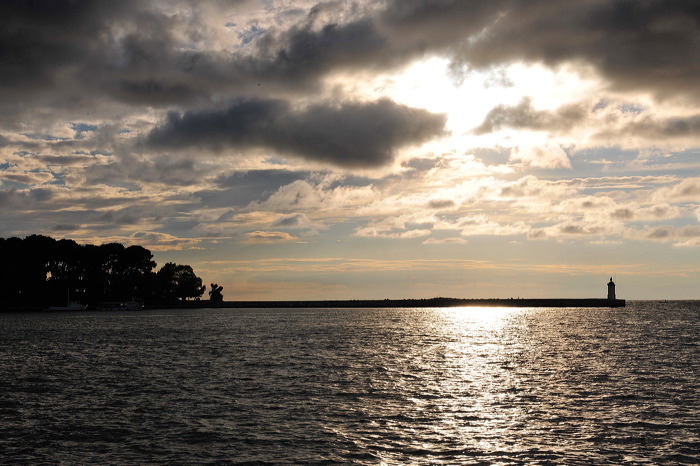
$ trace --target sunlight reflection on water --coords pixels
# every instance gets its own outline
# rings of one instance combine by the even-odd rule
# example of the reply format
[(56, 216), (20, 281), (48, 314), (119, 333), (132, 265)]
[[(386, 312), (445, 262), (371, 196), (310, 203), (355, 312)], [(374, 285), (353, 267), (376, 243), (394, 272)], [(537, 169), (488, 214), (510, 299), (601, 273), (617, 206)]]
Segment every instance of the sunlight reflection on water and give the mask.
[(142, 463), (157, 464), (217, 462), (408, 464), (500, 463), (505, 464), (653, 462), (697, 463), (700, 446), (700, 309), (694, 304), (641, 303), (624, 309), (480, 308), (411, 309), (299, 309), (158, 311), (129, 314), (2, 315), (1, 355), (0, 448), (6, 461), (36, 463)]
[(517, 378), (511, 369), (512, 352), (517, 350), (517, 344), (505, 329), (512, 318), (523, 311), (515, 308), (474, 307), (446, 309), (442, 311), (447, 315), (444, 339), (449, 343), (446, 349), (449, 370), (441, 380), (441, 391), (452, 396), (447, 398), (449, 407), (443, 411), (449, 416), (448, 424), (461, 430), (463, 443), (481, 451), (505, 451), (518, 448), (518, 444), (503, 434), (509, 427), (520, 422), (522, 415), (518, 407), (508, 404), (508, 399), (517, 389)]

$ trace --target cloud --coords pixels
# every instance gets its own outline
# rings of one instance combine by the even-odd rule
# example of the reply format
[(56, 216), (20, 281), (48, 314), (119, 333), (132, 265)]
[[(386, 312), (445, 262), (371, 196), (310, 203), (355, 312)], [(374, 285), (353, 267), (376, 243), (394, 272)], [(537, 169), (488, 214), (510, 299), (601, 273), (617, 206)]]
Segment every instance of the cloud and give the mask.
[(567, 154), (559, 145), (549, 144), (543, 145), (524, 145), (511, 150), (510, 161), (519, 161), (527, 163), (534, 167), (548, 168), (552, 169), (563, 168), (572, 169), (571, 162)]
[(290, 216), (284, 216), (280, 218), (272, 224), (273, 227), (277, 227), (295, 229), (305, 229), (314, 231), (327, 229), (328, 227), (321, 223), (315, 222), (306, 215), (301, 213)]
[[(428, 215), (424, 213), (418, 212), (416, 213), (393, 216), (370, 222), (366, 225), (356, 229), (355, 236), (377, 238), (396, 238), (403, 239), (427, 236), (436, 231), (459, 231), (462, 237), (487, 235), (492, 236), (506, 236), (527, 234), (532, 228), (523, 222), (514, 222), (501, 224), (490, 219), (483, 215), (466, 216), (455, 218), (444, 216)], [(424, 242), (427, 244), (434, 244), (448, 242), (459, 242), (455, 239), (444, 240), (439, 238)]]
[(457, 237), (439, 238), (434, 238), (432, 237), (425, 240), (422, 244), (467, 244), (468, 242), (466, 239)]
[[(622, 223), (655, 222), (671, 219), (680, 218), (686, 215), (686, 211), (678, 206), (667, 203), (649, 203), (647, 198), (625, 200), (599, 194), (586, 196), (575, 195), (558, 201), (552, 207), (552, 211), (558, 213), (561, 218), (568, 217), (571, 222), (582, 221), (600, 223), (604, 223), (609, 220)], [(576, 229), (563, 229), (563, 233), (571, 233)], [(578, 230), (585, 233), (584, 227)]]
[(128, 235), (117, 235), (93, 237), (87, 236), (76, 238), (79, 243), (100, 244), (104, 244), (113, 242), (120, 243), (126, 246), (135, 245), (142, 246), (152, 251), (175, 251), (200, 249), (201, 239), (195, 238), (187, 238), (179, 237), (166, 233), (151, 231), (138, 231)]
[(677, 247), (696, 247), (700, 246), (700, 225), (686, 225), (681, 227), (677, 227), (669, 225), (661, 225), (659, 226), (648, 227), (641, 229), (631, 229), (627, 232), (626, 236), (633, 239), (642, 240), (648, 240), (664, 242), (670, 242)]
[(433, 199), (428, 202), (428, 207), (434, 209), (438, 210), (445, 209), (449, 209), (455, 207), (455, 203), (453, 200), (445, 199)]
[(286, 272), (307, 273), (357, 272), (366, 273), (370, 272), (413, 271), (439, 271), (492, 270), (509, 272), (516, 270), (531, 273), (569, 274), (574, 275), (585, 273), (605, 274), (612, 269), (632, 272), (640, 268), (640, 264), (615, 264), (605, 263), (592, 265), (586, 264), (553, 263), (549, 264), (515, 262), (505, 263), (500, 263), (488, 260), (480, 260), (453, 258), (447, 259), (365, 259), (349, 257), (342, 258), (333, 257), (329, 258), (281, 258), (222, 261), (215, 261), (208, 263), (218, 268), (226, 268), (230, 273), (241, 272), (253, 272), (257, 274)]
[(0, 180), (4, 180), (25, 185), (32, 185), (46, 183), (54, 180), (54, 176), (52, 173), (43, 171), (20, 172), (12, 170), (14, 171), (5, 171), (0, 174)]
[(139, 225), (155, 219), (174, 214), (174, 209), (168, 206), (140, 205), (133, 204), (122, 208), (104, 210), (100, 210), (91, 215), (92, 222), (97, 222), (103, 224), (107, 224), (115, 226), (128, 225)]
[(86, 167), (83, 173), (87, 182), (91, 184), (112, 184), (116, 181), (127, 182), (138, 185), (147, 184), (160, 184), (168, 186), (190, 186), (200, 184), (208, 173), (204, 167), (196, 163), (194, 159), (190, 157), (177, 155), (156, 155), (144, 157), (126, 152), (112, 158), (109, 162), (105, 163), (98, 161)]
[(299, 242), (299, 238), (285, 232), (273, 231), (254, 231), (246, 234), (246, 238), (243, 242), (243, 244), (269, 244), (276, 243)]
[(25, 2), (12, 0), (0, 4), (0, 93), (6, 107), (18, 109), (29, 94), (38, 102), (61, 102), (63, 111), (90, 107), (91, 103), (108, 99), (123, 103), (158, 106), (204, 104), (220, 96), (260, 92), (285, 92), (313, 89), (323, 78), (341, 72), (390, 70), (428, 54), (452, 56), (454, 71), (477, 68), (488, 69), (512, 62), (544, 63), (551, 66), (580, 62), (595, 69), (617, 90), (648, 90), (660, 96), (700, 97), (697, 75), (700, 68), (700, 37), (696, 4), (688, 0), (650, 0), (645, 2), (572, 0), (564, 3), (541, 0), (408, 0), (400, 2), (296, 2), (288, 7), (281, 3), (270, 9), (248, 1), (208, 2), (161, 1), (143, 2), (124, 0), (118, 2), (70, 1), (66, 0)]
[(560, 199), (565, 199), (578, 193), (578, 185), (582, 184), (581, 181), (574, 181), (564, 180), (558, 181), (542, 180), (533, 175), (526, 175), (514, 181), (505, 181), (500, 184), (500, 189), (497, 189), (499, 199), (522, 201), (522, 205), (528, 205), (537, 200), (541, 200), (548, 203)]
[(390, 56), (384, 52), (387, 48), (386, 38), (378, 31), (374, 22), (369, 18), (361, 18), (343, 23), (327, 23), (315, 28), (314, 10), (312, 10), (307, 23), (290, 29), (276, 35), (269, 34), (262, 37), (258, 42), (259, 48), (255, 61), (248, 61), (250, 73), (264, 81), (282, 81), (291, 84), (302, 83), (337, 68), (347, 68), (353, 66), (366, 66), (371, 60)]
[[(620, 108), (607, 108), (596, 112), (595, 118), (588, 121), (594, 128), (591, 142), (599, 144), (618, 144), (623, 147), (634, 148), (644, 148), (647, 152), (654, 153), (648, 149), (651, 144), (659, 148), (665, 147), (675, 151), (695, 147), (700, 141), (700, 115), (695, 114), (687, 115), (688, 109), (669, 107), (647, 108), (636, 112), (626, 112)], [(673, 115), (674, 111), (682, 115)]]
[(589, 110), (582, 104), (569, 104), (559, 108), (554, 112), (534, 110), (530, 98), (525, 98), (516, 106), (499, 105), (489, 112), (481, 125), (474, 130), (478, 135), (494, 132), (506, 128), (541, 130), (552, 132), (567, 131), (586, 118)]
[(354, 235), (358, 237), (408, 239), (422, 237), (430, 235), (433, 225), (436, 221), (435, 217), (425, 216), (419, 213), (417, 214), (406, 214), (399, 216), (393, 216), (370, 222), (370, 223), (355, 230)]
[(347, 167), (374, 167), (391, 163), (398, 149), (405, 145), (421, 143), (444, 134), (445, 116), (401, 105), (385, 99), (369, 103), (347, 103), (337, 106), (315, 105), (299, 110), (293, 109), (288, 102), (280, 100), (247, 99), (235, 102), (227, 110), (170, 113), (166, 122), (149, 133), (146, 143), (149, 147), (170, 149), (197, 146), (217, 151), (260, 147), (272, 149), (282, 154), (291, 154), (312, 160)]
[(184, 250), (198, 247), (201, 242), (201, 239), (189, 238), (181, 238), (170, 234), (150, 231), (146, 232), (135, 232), (126, 239), (120, 242), (127, 245), (141, 245), (155, 251), (161, 251)]
[[(0, 61), (0, 82), (4, 88), (11, 86), (15, 89), (33, 89), (50, 84), (56, 84), (61, 77), (57, 70), (61, 67), (70, 69), (71, 66), (82, 65), (91, 58), (97, 58), (99, 63), (98, 45), (104, 37), (100, 34), (110, 23), (125, 20), (130, 12), (135, 12), (133, 2), (97, 2), (85, 0), (73, 1), (68, 0), (28, 2), (10, 0), (0, 4), (0, 49), (4, 59)], [(86, 40), (90, 36), (94, 40)]]
[[(489, 67), (495, 64), (519, 61), (542, 62), (552, 66), (576, 62), (592, 66), (609, 81), (614, 89), (622, 91), (637, 90), (648, 90), (660, 97), (685, 95), (694, 99), (700, 98), (700, 84), (696, 78), (700, 70), (700, 32), (697, 26), (699, 17), (696, 3), (691, 0), (652, 0), (641, 2), (618, 0), (599, 2), (576, 0), (566, 2), (489, 0), (491, 11), (479, 24), (484, 32), (470, 41), (464, 41), (455, 56), (455, 67)], [(456, 19), (469, 13), (461, 1), (442, 2), (442, 15), (453, 14)], [(415, 2), (424, 5), (436, 4), (430, 0)], [(470, 3), (485, 5), (486, 1)]]
[(653, 193), (652, 199), (659, 201), (681, 201), (700, 202), (700, 178), (690, 178), (683, 180), (672, 186), (660, 188)]
[(533, 240), (553, 239), (562, 240), (567, 240), (588, 239), (591, 237), (599, 238), (611, 235), (622, 233), (622, 227), (599, 220), (590, 220), (570, 219), (556, 224), (541, 228), (534, 229), (528, 232), (528, 239)]
[(324, 180), (304, 179), (295, 181), (287, 185), (281, 187), (264, 200), (251, 202), (245, 210), (249, 212), (262, 211), (271, 211), (281, 213), (298, 213), (302, 212), (318, 214), (322, 212), (327, 214), (340, 211), (347, 211), (366, 204), (376, 197), (379, 193), (372, 185), (364, 186), (334, 186), (329, 184)]
[(494, 221), (488, 218), (484, 215), (471, 216), (463, 217), (457, 220), (456, 225), (460, 227), (462, 236), (478, 236), (482, 235), (499, 236), (525, 235), (532, 229), (529, 225), (522, 221), (516, 222), (511, 222), (503, 224)]
[(637, 135), (652, 139), (657, 138), (673, 138), (692, 137), (696, 139), (700, 136), (700, 114), (686, 117), (672, 117), (664, 119), (654, 119), (648, 118), (632, 126), (629, 131)]
[(597, 147), (604, 145), (617, 145), (628, 148), (647, 148), (650, 143), (675, 150), (696, 146), (700, 140), (700, 116), (681, 106), (666, 105), (662, 107), (637, 105), (629, 101), (609, 99), (599, 101), (594, 105), (589, 101), (580, 101), (563, 105), (553, 110), (539, 110), (534, 107), (530, 97), (524, 97), (518, 105), (499, 105), (489, 111), (480, 125), (473, 129), (474, 134), (481, 136), (502, 131), (511, 130), (507, 133), (530, 131), (575, 141), (579, 149), (586, 146)]
[(365, 227), (356, 229), (355, 236), (359, 237), (372, 238), (395, 239), (411, 239), (424, 237), (431, 234), (431, 230), (427, 229), (411, 229), (404, 231), (391, 231), (393, 232), (384, 231), (371, 227)]
[(79, 225), (69, 224), (57, 224), (52, 227), (52, 230), (56, 232), (65, 231), (75, 231), (80, 229), (81, 228)]

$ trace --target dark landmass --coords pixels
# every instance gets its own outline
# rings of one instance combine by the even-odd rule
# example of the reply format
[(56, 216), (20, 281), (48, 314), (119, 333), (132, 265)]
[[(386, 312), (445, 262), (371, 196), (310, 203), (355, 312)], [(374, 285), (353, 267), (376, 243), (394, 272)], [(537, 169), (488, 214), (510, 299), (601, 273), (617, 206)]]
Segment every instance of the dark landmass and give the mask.
[[(612, 300), (595, 298), (579, 299), (472, 299), (444, 298), (440, 297), (428, 299), (396, 299), (374, 300), (338, 300), (316, 301), (224, 301), (213, 307), (230, 308), (391, 308), (414, 307), (625, 307), (625, 300), (618, 299)], [(208, 307), (209, 301), (195, 302), (189, 301), (181, 304), (191, 308), (202, 307)]]
[[(39, 235), (32, 235), (25, 238), (0, 238), (0, 257), (3, 261), (0, 271), (0, 310), (38, 310), (53, 306), (66, 306), (69, 301), (95, 309), (103, 302), (124, 302), (135, 301), (150, 306), (167, 307), (182, 301), (200, 299), (205, 289), (200, 279), (189, 265), (167, 263), (157, 270), (151, 251), (138, 245), (126, 246), (118, 243), (110, 243), (98, 245), (80, 244), (68, 239), (56, 240), (50, 237)], [(212, 285), (212, 302), (222, 298), (221, 287)]]

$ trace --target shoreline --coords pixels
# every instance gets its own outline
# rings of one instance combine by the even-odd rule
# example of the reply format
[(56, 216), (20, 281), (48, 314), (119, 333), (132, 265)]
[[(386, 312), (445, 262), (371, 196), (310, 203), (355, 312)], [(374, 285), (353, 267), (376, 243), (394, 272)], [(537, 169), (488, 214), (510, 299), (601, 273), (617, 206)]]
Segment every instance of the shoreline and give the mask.
[(226, 308), (365, 308), (438, 307), (590, 307), (626, 307), (626, 302), (622, 299), (609, 300), (602, 298), (515, 298), (503, 299), (499, 298), (481, 299), (439, 298), (430, 298), (426, 299), (395, 299), (373, 300), (330, 300), (308, 301), (224, 301), (220, 303), (212, 303), (208, 301), (190, 302), (180, 303), (185, 307), (189, 308), (202, 307), (207, 304), (211, 307)]
[[(413, 299), (353, 300), (264, 301), (234, 301), (212, 302), (208, 300), (190, 301), (156, 305), (147, 305), (140, 310), (212, 308), (233, 309), (268, 308), (316, 308), (403, 308), (477, 307), (550, 307), (561, 308), (570, 307), (593, 308), (613, 308), (626, 307), (626, 301), (622, 299), (609, 300), (604, 298), (504, 298), (471, 299), (437, 297), (439, 298)], [(45, 308), (29, 307), (0, 308), (0, 312), (71, 312), (67, 310), (49, 310)], [(89, 307), (85, 312), (101, 312), (96, 309)], [(120, 312), (138, 312), (139, 310), (125, 310)]]

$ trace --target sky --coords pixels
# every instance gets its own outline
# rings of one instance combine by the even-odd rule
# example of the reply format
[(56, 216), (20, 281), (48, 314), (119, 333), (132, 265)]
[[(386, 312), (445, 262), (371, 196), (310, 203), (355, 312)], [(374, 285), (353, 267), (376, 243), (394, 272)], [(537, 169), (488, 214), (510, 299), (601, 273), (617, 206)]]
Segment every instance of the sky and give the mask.
[(605, 297), (610, 276), (615, 280), (619, 299), (700, 299), (700, 4), (694, 0), (443, 0), (359, 1), (250, 0), (168, 1), (7, 0), (0, 3), (0, 237), (40, 234), (90, 244), (117, 242), (150, 248), (156, 261), (189, 264), (205, 282), (222, 284), (225, 300), (430, 298)]

